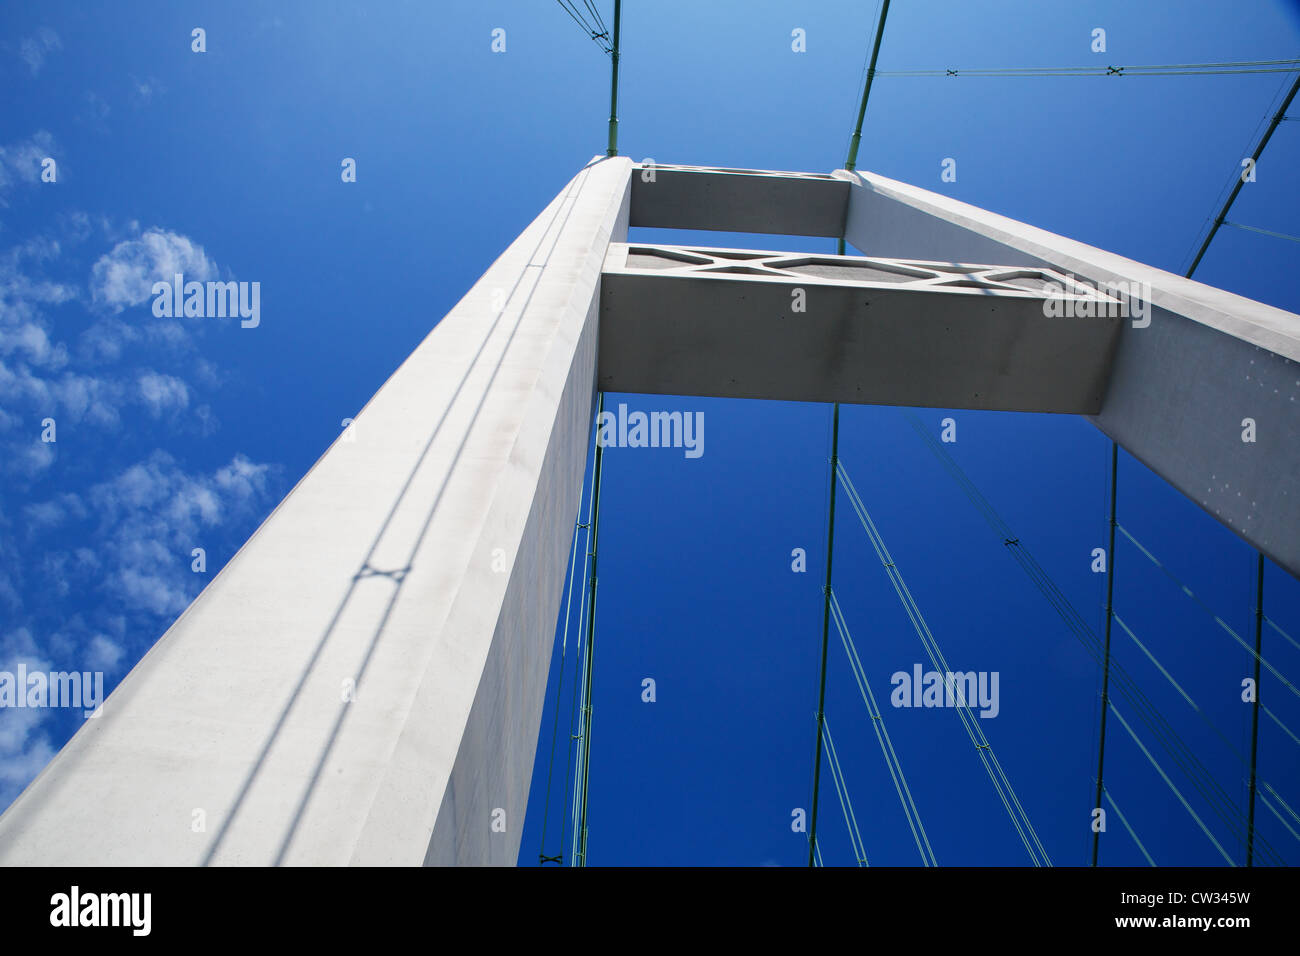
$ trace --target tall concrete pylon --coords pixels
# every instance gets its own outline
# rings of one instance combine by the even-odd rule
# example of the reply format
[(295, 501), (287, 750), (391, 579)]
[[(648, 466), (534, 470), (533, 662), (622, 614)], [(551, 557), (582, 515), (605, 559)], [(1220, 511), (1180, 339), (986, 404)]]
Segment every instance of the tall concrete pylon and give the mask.
[[(0, 865), (514, 864), (518, 852), (569, 545), (578, 505), (596, 390), (1080, 414), (1292, 575), (1300, 568), (1300, 317), (871, 173), (812, 174), (639, 164), (600, 156), (583, 168), (386, 382), (348, 428), (0, 820)], [(629, 225), (846, 238), (863, 257), (628, 243)]]

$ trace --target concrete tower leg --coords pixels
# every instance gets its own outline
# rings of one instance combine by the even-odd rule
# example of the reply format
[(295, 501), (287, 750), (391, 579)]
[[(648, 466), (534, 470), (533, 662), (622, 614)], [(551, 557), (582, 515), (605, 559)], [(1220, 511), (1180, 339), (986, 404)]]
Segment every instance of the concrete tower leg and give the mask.
[(92, 865), (513, 863), (517, 859), (555, 625), (588, 441), (595, 385), (600, 274), (608, 243), (626, 239), (631, 161), (600, 158), (583, 169), (406, 360), (261, 527), (0, 819), (0, 864)]

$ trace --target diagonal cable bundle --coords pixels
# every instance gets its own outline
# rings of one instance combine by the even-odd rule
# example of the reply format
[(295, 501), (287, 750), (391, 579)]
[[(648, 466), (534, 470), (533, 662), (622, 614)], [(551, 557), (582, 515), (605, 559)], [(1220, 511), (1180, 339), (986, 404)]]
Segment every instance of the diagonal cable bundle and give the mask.
[(587, 11), (579, 10), (574, 0), (556, 0), (559, 4), (584, 33), (600, 47), (605, 54), (612, 54), (613, 48), (610, 42), (610, 33), (597, 9), (590, 0), (581, 0)]
[[(1099, 639), (1065, 595), (955, 461), (913, 414), (905, 413), (914, 429), (995, 533), (1001, 538), (1009, 553), (1048, 601), (1074, 636), (1099, 665), (1104, 661)], [(1119, 694), (1131, 705), (1138, 720), (1161, 745), (1191, 782), (1195, 790), (1235, 837), (1245, 844), (1248, 830), (1246, 815), (1173, 728), (1136, 682), (1120, 664), (1111, 660), (1109, 667), (1111, 679)], [(1285, 863), (1277, 852), (1265, 842), (1263, 849), (1275, 865)], [(1209, 830), (1192, 814), (1204, 830)], [(1119, 714), (1111, 707), (1107, 712)], [(1219, 843), (1207, 832), (1212, 842)]]
[(839, 478), (882, 564), (920, 639), (935, 670), (945, 675), (947, 693), (955, 698), (959, 717), (978, 754), (1011, 821), (1035, 866), (1051, 865), (1048, 855), (989, 743), (968, 705), (963, 688), (954, 678), (951, 670), (863, 503), (842, 463), (838, 470)]
[(838, 601), (832, 592), (832, 613), (849, 661), (849, 665), (862, 696), (910, 829), (925, 867), (938, 865), (892, 742), (885, 725), (883, 715), (876, 701)]

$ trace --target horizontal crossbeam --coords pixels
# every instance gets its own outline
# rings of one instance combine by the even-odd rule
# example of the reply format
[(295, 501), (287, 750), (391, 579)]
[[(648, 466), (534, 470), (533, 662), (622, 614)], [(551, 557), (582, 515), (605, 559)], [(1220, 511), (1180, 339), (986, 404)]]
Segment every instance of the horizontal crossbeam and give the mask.
[[(1050, 350), (1054, 337), (1097, 332), (1094, 322), (1030, 321), (1030, 306), (1000, 298), (992, 305), (1002, 313), (954, 328), (941, 317), (967, 315), (968, 305), (950, 302), (938, 311), (917, 306), (919, 297), (949, 294), (896, 285), (867, 293), (875, 313), (845, 290), (807, 290), (820, 304), (801, 317), (759, 275), (735, 273), (753, 292), (739, 292), (701, 275), (662, 272), (655, 286), (649, 273), (619, 268), (602, 283), (601, 387), (778, 398), (818, 395), (825, 401), (875, 401), (943, 407), (1084, 411), (1102, 432), (1274, 562), (1300, 577), (1300, 409), (1300, 316), (1073, 240), (934, 192), (867, 172), (838, 170), (829, 177), (800, 173), (643, 165), (632, 168), (630, 225), (841, 237), (865, 254), (946, 263), (990, 262), (1023, 269), (1047, 269), (1098, 287), (1120, 287), (1131, 314), (1111, 330), (1113, 354), (1100, 369), (1095, 352), (1083, 352), (1084, 365), (1067, 384), (1047, 380), (1070, 359)], [(893, 299), (905, 328), (881, 320), (879, 308)], [(921, 378), (901, 382), (899, 369), (927, 371)], [(843, 204), (828, 179), (848, 186)], [(649, 329), (647, 316), (653, 308), (663, 329)], [(710, 280), (703, 297), (684, 290)], [(968, 341), (974, 351), (959, 356), (955, 344)]]
[(1095, 414), (1100, 408), (1125, 302), (1047, 269), (657, 245), (611, 244), (602, 276), (599, 382), (602, 390), (810, 401)]
[(697, 167), (663, 166), (648, 162), (632, 167), (630, 226), (838, 238), (844, 233), (851, 184), (831, 175)]

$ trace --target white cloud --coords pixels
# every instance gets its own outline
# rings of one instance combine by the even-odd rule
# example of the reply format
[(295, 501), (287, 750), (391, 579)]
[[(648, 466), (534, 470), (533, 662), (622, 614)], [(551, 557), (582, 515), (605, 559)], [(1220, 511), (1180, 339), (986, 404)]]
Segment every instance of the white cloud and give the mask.
[(63, 284), (29, 278), (23, 271), (24, 261), (37, 263), (58, 258), (60, 251), (59, 243), (48, 239), (33, 239), (16, 246), (0, 256), (0, 357), (15, 359), (38, 367), (57, 369), (65, 366), (69, 358), (64, 344), (51, 341), (49, 325), (39, 312), (39, 306), (60, 304), (75, 298), (75, 290)]
[(125, 655), (125, 650), (120, 644), (102, 633), (94, 635), (89, 644), (86, 658), (85, 667), (92, 671), (102, 671), (111, 672), (115, 671)]
[(101, 257), (92, 268), (91, 291), (95, 302), (108, 305), (116, 312), (143, 303), (152, 297), (152, 287), (155, 281), (171, 282), (174, 274), (183, 273), (188, 281), (207, 281), (217, 276), (217, 265), (206, 256), (202, 247), (183, 235), (155, 228), (146, 231), (139, 238), (118, 243), (111, 252)]
[(30, 322), (25, 322), (13, 328), (6, 328), (4, 336), (0, 340), (0, 355), (8, 356), (20, 352), (25, 354), (25, 359), (35, 365), (59, 367), (67, 363), (67, 352), (62, 343), (56, 345), (51, 342), (45, 329), (40, 325)]
[(31, 183), (38, 183), (40, 179), (41, 161), (47, 157), (53, 157), (56, 152), (56, 146), (53, 138), (48, 131), (40, 130), (26, 140), (0, 147), (0, 191), (16, 180)]
[(16, 798), (26, 786), (54, 757), (55, 751), (46, 736), (38, 732), (39, 726), (51, 712), (38, 708), (4, 708), (0, 713), (0, 807), (6, 806)]
[(85, 495), (91, 509), (101, 520), (104, 538), (96, 549), (106, 564), (101, 576), (126, 606), (160, 615), (175, 614), (186, 607), (203, 581), (190, 570), (190, 550), (208, 545), (221, 525), (250, 520), (267, 504), (271, 467), (239, 455), (211, 474), (194, 474), (184, 471), (172, 457), (159, 449), (145, 460), (128, 467), (112, 479), (96, 485)]
[(158, 419), (164, 412), (174, 409), (183, 409), (189, 405), (189, 389), (183, 380), (173, 376), (152, 372), (148, 372), (140, 375), (137, 383), (140, 396), (153, 418)]
[(54, 31), (46, 27), (40, 27), (35, 36), (24, 38), (20, 44), (20, 56), (26, 62), (34, 77), (38, 74), (45, 61), (48, 52), (62, 48), (60, 39)]
[(237, 455), (230, 464), (219, 470), (215, 476), (215, 482), (220, 489), (234, 495), (238, 500), (247, 500), (257, 497), (265, 491), (269, 468), (266, 464), (256, 464), (241, 455)]
[[(153, 428), (135, 428), (123, 439), (120, 426), (132, 414), (207, 435), (217, 420), (203, 399), (220, 390), (226, 374), (197, 353), (201, 334), (179, 321), (119, 313), (152, 297), (152, 283), (178, 272), (200, 282), (217, 276), (217, 267), (194, 240), (163, 229), (104, 231), (112, 248), (90, 268), (89, 293), (54, 277), (85, 276), (87, 260), (66, 261), (86, 249), (77, 245), (101, 231), (88, 217), (76, 213), (49, 222), (50, 234), (29, 239), (0, 252), (0, 482), (7, 505), (0, 509), (0, 623), (16, 630), (0, 634), (0, 669), (24, 654), (121, 674), (211, 578), (191, 571), (192, 548), (206, 548), (210, 573), (270, 505), (273, 469), (236, 454), (223, 465), (192, 472), (162, 450), (139, 460), (122, 457)], [(49, 711), (0, 708), (0, 811), (41, 770), (62, 741), (62, 722), (44, 723)], [(27, 143), (0, 149), (0, 192), (13, 181), (36, 181), (49, 134), (39, 134)], [(42, 418), (56, 419), (59, 444), (41, 442)]]
[(57, 526), (70, 518), (81, 519), (86, 517), (87, 511), (79, 496), (73, 493), (63, 493), (56, 498), (28, 505), (24, 509), (24, 514), (32, 530), (39, 531)]
[[(50, 717), (50, 711), (42, 708), (7, 708), (0, 709), (0, 806), (6, 806), (49, 761), (54, 756), (54, 749), (45, 735), (40, 732), (40, 726)], [(23, 626), (0, 637), (0, 669), (14, 674), (21, 662), (29, 671), (51, 669), (51, 664), (40, 652), (30, 631)]]
[(24, 477), (32, 478), (49, 468), (53, 463), (56, 457), (53, 443), (47, 443), (39, 440), (35, 440), (25, 445), (20, 445), (17, 453), (12, 457), (12, 468)]
[(148, 611), (160, 616), (177, 614), (189, 604), (190, 597), (183, 588), (159, 575), (133, 568), (122, 568), (112, 579), (121, 599), (130, 606)]

